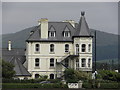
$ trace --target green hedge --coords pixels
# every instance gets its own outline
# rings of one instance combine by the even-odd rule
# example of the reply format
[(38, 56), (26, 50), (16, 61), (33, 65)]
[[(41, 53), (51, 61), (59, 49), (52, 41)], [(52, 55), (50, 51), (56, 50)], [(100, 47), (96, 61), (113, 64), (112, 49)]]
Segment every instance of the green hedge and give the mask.
[(114, 83), (100, 83), (100, 87), (98, 87), (98, 83), (93, 84), (91, 83), (83, 83), (83, 88), (95, 88), (108, 89), (119, 89), (120, 87), (120, 83), (116, 83), (118, 82)]
[(107, 89), (119, 89), (120, 87), (120, 83), (101, 83), (100, 86), (100, 88)]
[(62, 84), (58, 83), (53, 84), (55, 83), (46, 84), (32, 83), (3, 83), (2, 86), (4, 88), (66, 88), (66, 85), (60, 85)]

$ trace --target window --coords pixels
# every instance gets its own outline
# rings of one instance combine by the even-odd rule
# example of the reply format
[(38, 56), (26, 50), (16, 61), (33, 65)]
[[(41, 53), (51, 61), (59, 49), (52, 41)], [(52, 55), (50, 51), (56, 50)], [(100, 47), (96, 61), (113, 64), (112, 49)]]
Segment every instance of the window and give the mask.
[(86, 50), (86, 45), (84, 44), (82, 44), (82, 50), (80, 51), (85, 52)]
[(76, 70), (79, 70), (79, 59), (76, 59)]
[(35, 51), (37, 51), (38, 53), (39, 49), (39, 44), (35, 44)]
[(54, 58), (51, 58), (50, 61), (50, 67), (54, 67)]
[(76, 55), (79, 55), (79, 44), (76, 44)]
[(54, 79), (54, 74), (50, 74), (50, 79)]
[(36, 58), (35, 61), (35, 67), (39, 67), (39, 58)]
[(70, 37), (70, 32), (68, 31), (64, 31), (64, 37)]
[(49, 37), (55, 37), (55, 31), (50, 31), (49, 33)]
[(67, 44), (65, 44), (65, 52), (69, 52), (69, 45)]
[(39, 74), (35, 74), (35, 79), (38, 79), (39, 78)]
[(91, 67), (91, 59), (89, 57), (88, 62), (88, 67)]
[(83, 58), (81, 60), (81, 65), (82, 67), (86, 67), (86, 60), (87, 59)]
[(68, 62), (69, 63), (68, 59), (65, 59), (65, 66), (68, 67), (69, 66)]
[(88, 47), (88, 52), (92, 51), (91, 50), (91, 44), (89, 44)]
[(50, 52), (54, 52), (54, 44), (51, 44), (50, 47)]

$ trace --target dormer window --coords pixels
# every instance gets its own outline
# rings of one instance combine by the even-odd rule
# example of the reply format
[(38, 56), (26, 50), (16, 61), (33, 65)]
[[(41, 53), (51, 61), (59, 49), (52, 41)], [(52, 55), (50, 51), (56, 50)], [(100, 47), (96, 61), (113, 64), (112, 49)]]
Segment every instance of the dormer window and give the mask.
[(55, 37), (56, 36), (56, 32), (54, 27), (53, 26), (52, 24), (49, 30), (49, 37)]
[(66, 37), (70, 37), (70, 31), (68, 27), (67, 26), (66, 24), (64, 31), (63, 32), (63, 36)]
[(49, 31), (49, 37), (55, 37), (55, 31)]
[(64, 37), (70, 37), (70, 32), (68, 31), (64, 31)]

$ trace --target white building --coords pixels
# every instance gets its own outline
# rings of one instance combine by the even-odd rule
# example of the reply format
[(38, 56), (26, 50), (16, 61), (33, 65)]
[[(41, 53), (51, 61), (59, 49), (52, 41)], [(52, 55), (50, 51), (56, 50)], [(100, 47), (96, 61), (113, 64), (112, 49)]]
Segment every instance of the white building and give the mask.
[(93, 36), (92, 38), (91, 32), (85, 19), (84, 14), (86, 13), (82, 12), (81, 13), (81, 17), (79, 23), (75, 23), (75, 22), (71, 20), (67, 20), (62, 22), (49, 22), (48, 19), (41, 19), (38, 21), (39, 25), (34, 28), (35, 29), (31, 31), (31, 33), (29, 37), (26, 41), (26, 51), (25, 56), (26, 54), (26, 60), (24, 64), (31, 76), (30, 78), (38, 78), (40, 74), (41, 75), (47, 75), (49, 79), (62, 78), (64, 74), (63, 73), (66, 68), (72, 68), (76, 70), (86, 71), (87, 72), (91, 72), (92, 70), (92, 42)]

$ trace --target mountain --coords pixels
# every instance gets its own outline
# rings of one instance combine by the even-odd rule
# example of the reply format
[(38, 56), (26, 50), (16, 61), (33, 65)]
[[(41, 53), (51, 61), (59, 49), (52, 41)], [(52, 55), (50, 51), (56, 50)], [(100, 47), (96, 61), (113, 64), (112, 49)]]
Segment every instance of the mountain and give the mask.
[[(119, 56), (117, 54), (118, 52), (118, 35), (113, 34), (109, 33), (103, 32), (96, 30), (96, 34), (97, 36), (96, 35), (97, 50), (97, 60), (113, 59), (115, 59)], [(3, 34), (2, 37), (2, 48), (7, 48), (7, 44), (8, 40), (11, 40), (12, 42), (12, 47), (15, 48), (25, 48), (26, 44), (25, 45), (25, 40), (29, 37), (30, 33), (30, 31), (35, 27), (29, 27), (31, 28), (27, 28), (18, 32), (9, 34)], [(95, 31), (95, 30), (91, 29), (94, 31)]]

